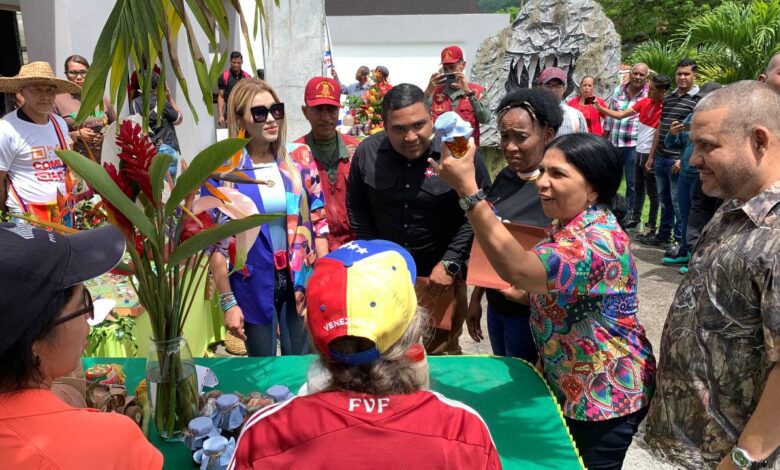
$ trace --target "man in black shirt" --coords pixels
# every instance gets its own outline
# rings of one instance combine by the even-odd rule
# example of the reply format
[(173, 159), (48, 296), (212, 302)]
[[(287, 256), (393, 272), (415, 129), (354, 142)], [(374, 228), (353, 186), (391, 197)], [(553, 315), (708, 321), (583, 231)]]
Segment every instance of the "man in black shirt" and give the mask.
[(661, 204), (661, 222), (658, 232), (637, 236), (637, 240), (642, 243), (654, 246), (664, 246), (672, 242), (679, 242), (681, 235), (681, 223), (677, 192), (677, 182), (680, 169), (680, 149), (670, 149), (665, 146), (665, 139), (673, 122), (682, 122), (690, 115), (701, 98), (699, 94), (699, 87), (695, 85), (697, 65), (695, 61), (688, 59), (683, 59), (677, 65), (675, 78), (677, 89), (664, 99), (661, 117), (648, 160), (646, 164), (646, 170), (655, 174), (659, 199)]
[(233, 51), (230, 56), (230, 67), (223, 72), (218, 79), (218, 96), (217, 100), (218, 110), (218, 123), (220, 127), (225, 127), (226, 123), (226, 114), (227, 104), (230, 92), (237, 82), (244, 78), (248, 78), (251, 76), (242, 70), (243, 61), (242, 54), (237, 51)]
[[(418, 282), (417, 287), (421, 306), (428, 303), (437, 328), (432, 337), (427, 338), (426, 347), (430, 353), (460, 353), (458, 342), (467, 306), (464, 273), (471, 247), (473, 232), (458, 202), (458, 195), (444, 182), (427, 162), (429, 157), (439, 160), (439, 153), (432, 141), (433, 123), (421, 88), (410, 84), (401, 84), (388, 91), (383, 100), (383, 119), (386, 130), (370, 137), (360, 144), (352, 161), (347, 187), (347, 206), (351, 227), (358, 239), (385, 239), (398, 243), (410, 251), (417, 265)], [(489, 174), (479, 153), (475, 161), (479, 185), (485, 189), (489, 184)], [(443, 300), (453, 295), (455, 299), (447, 306)]]

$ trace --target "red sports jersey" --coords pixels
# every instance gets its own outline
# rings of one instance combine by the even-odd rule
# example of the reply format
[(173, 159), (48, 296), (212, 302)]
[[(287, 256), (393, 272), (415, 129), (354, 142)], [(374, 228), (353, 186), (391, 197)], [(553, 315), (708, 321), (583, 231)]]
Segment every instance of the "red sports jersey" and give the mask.
[(652, 143), (660, 120), (663, 106), (662, 102), (658, 103), (646, 96), (630, 107), (639, 114), (639, 122), (638, 126), (636, 152), (641, 153), (649, 153), (652, 147)]
[(649, 127), (655, 128), (659, 123), (663, 106), (663, 102), (656, 102), (647, 97), (640, 100), (631, 107), (639, 114), (639, 121)]
[(297, 398), (261, 410), (248, 421), (240, 436), (235, 454), (228, 468), (234, 470), (266, 468), (347, 469), (359, 468), (388, 469), (436, 468), (457, 469), (501, 469), (501, 464), (489, 431), (481, 417), (470, 407), (434, 392), (422, 391), (410, 394), (379, 396), (342, 392), (324, 392)]

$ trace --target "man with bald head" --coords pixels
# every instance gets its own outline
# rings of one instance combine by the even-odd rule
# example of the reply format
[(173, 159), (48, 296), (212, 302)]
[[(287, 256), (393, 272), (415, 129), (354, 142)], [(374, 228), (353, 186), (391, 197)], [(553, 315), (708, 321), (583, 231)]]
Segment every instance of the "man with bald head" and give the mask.
[(765, 82), (776, 91), (780, 92), (780, 53), (776, 53), (770, 60), (764, 72), (758, 76), (757, 80), (760, 81)]
[[(636, 181), (635, 176), (636, 170), (634, 166), (639, 163), (636, 154), (636, 147), (638, 139), (639, 114), (620, 119), (607, 118), (604, 126), (605, 132), (604, 137), (608, 138), (618, 150), (624, 162), (624, 171), (626, 183), (626, 196), (629, 207), (637, 204), (641, 205), (644, 201), (645, 191), (644, 181)], [(640, 100), (646, 97), (649, 90), (648, 77), (649, 70), (647, 65), (643, 63), (637, 63), (632, 67), (628, 81), (619, 85), (607, 100), (608, 108), (617, 111), (623, 111), (635, 104)], [(633, 228), (638, 225), (639, 220), (631, 220), (625, 228)], [(648, 189), (648, 193), (652, 198), (656, 195), (654, 186)], [(638, 190), (635, 195), (635, 184)], [(647, 154), (643, 159), (647, 161)], [(640, 169), (639, 174), (644, 174)]]
[(780, 191), (780, 98), (768, 84), (755, 81), (742, 81), (712, 93), (698, 103), (692, 119), (691, 138), (695, 146), (690, 163), (699, 169), (704, 193), (726, 200), (702, 233), (691, 257), (689, 272), (679, 287), (667, 317), (662, 336), (655, 395), (648, 415), (645, 439), (652, 449), (685, 468), (751, 469), (756, 468), (780, 469), (780, 364)]

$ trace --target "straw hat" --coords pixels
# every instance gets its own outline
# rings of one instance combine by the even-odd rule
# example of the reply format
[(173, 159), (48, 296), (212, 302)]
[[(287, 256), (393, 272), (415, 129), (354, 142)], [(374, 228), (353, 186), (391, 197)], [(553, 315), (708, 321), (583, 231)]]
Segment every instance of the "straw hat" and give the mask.
[(51, 85), (57, 87), (57, 93), (69, 93), (76, 94), (81, 93), (81, 88), (72, 82), (62, 79), (56, 77), (50, 65), (46, 62), (39, 61), (22, 66), (17, 76), (13, 77), (0, 77), (0, 92), (11, 93), (16, 93), (20, 87), (31, 85)]

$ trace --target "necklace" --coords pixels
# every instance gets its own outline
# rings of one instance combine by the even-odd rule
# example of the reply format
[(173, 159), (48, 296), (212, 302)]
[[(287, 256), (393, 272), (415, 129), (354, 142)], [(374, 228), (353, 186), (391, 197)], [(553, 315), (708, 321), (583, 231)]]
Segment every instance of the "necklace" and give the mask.
[(528, 173), (516, 172), (516, 174), (521, 180), (526, 181), (535, 181), (539, 177), (541, 173), (539, 169), (538, 168)]

